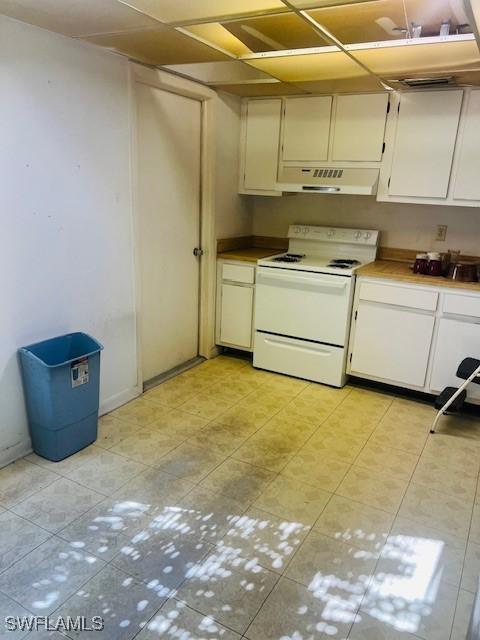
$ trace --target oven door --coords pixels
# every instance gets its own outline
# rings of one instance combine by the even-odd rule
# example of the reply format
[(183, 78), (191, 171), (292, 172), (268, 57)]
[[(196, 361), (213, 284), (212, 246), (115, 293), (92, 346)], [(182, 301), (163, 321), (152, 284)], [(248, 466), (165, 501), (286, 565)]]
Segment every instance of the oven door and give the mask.
[(255, 316), (255, 330), (340, 346), (346, 345), (351, 313), (354, 278), (289, 269), (258, 267), (257, 272)]

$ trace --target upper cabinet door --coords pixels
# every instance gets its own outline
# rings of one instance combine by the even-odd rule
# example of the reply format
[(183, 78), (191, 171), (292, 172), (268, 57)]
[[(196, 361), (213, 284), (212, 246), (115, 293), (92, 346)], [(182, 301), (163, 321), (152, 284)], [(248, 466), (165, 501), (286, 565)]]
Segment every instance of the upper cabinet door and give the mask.
[(342, 95), (337, 97), (332, 157), (333, 161), (358, 161), (379, 162), (382, 158), (388, 100), (388, 93), (379, 94), (351, 95)]
[(468, 99), (468, 105), (465, 114), (465, 121), (462, 139), (460, 143), (459, 158), (456, 174), (456, 178), (454, 190), (454, 198), (460, 200), (480, 200), (479, 159), (480, 161), (480, 90), (472, 90)]
[(463, 96), (463, 90), (414, 92), (402, 94), (398, 119), (393, 160), (390, 178), (389, 195), (396, 196), (431, 198), (446, 198), (447, 196)]
[(283, 136), (283, 161), (325, 161), (328, 157), (328, 151), (332, 104), (332, 96), (316, 97), (286, 98), (285, 103), (285, 110)]
[(244, 156), (244, 189), (274, 191), (277, 177), (281, 111), (282, 101), (279, 99), (253, 100), (248, 101), (246, 119), (246, 134)]

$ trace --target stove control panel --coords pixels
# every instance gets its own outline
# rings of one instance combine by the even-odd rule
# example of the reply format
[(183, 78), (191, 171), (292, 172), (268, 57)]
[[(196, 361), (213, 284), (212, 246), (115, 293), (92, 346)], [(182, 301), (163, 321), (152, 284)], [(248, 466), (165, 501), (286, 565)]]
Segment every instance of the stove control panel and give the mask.
[(294, 239), (312, 240), (322, 242), (333, 242), (373, 246), (378, 245), (379, 235), (379, 231), (375, 230), (367, 230), (317, 226), (301, 225), (292, 225), (289, 227), (288, 238)]

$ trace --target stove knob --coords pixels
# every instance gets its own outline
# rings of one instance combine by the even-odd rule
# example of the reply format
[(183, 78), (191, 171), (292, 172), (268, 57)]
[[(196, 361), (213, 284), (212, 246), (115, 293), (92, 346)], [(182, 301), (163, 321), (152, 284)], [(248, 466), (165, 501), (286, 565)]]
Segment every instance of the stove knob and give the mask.
[(355, 239), (360, 239), (362, 235), (361, 231), (356, 231), (354, 235)]
[(335, 235), (335, 230), (331, 229), (330, 229), (327, 234), (327, 235), (329, 238), (333, 238)]
[(364, 237), (367, 241), (371, 236), (371, 233), (370, 232), (366, 232), (364, 235)]
[(296, 235), (301, 233), (302, 231), (301, 227), (299, 226), (295, 226), (293, 230)]
[(309, 233), (309, 228), (310, 227), (306, 226), (304, 227), (303, 228), (303, 234), (306, 235)]

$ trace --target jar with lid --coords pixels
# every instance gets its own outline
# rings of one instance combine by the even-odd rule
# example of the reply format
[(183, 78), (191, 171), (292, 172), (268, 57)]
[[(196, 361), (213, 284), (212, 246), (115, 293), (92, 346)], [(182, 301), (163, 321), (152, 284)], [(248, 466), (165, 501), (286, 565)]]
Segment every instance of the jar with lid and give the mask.
[(417, 274), (427, 274), (428, 257), (426, 253), (420, 253), (416, 255), (415, 262), (413, 268), (413, 272)]
[(429, 252), (427, 255), (428, 259), (427, 270), (428, 275), (437, 277), (442, 275), (442, 262), (440, 253), (436, 252)]

